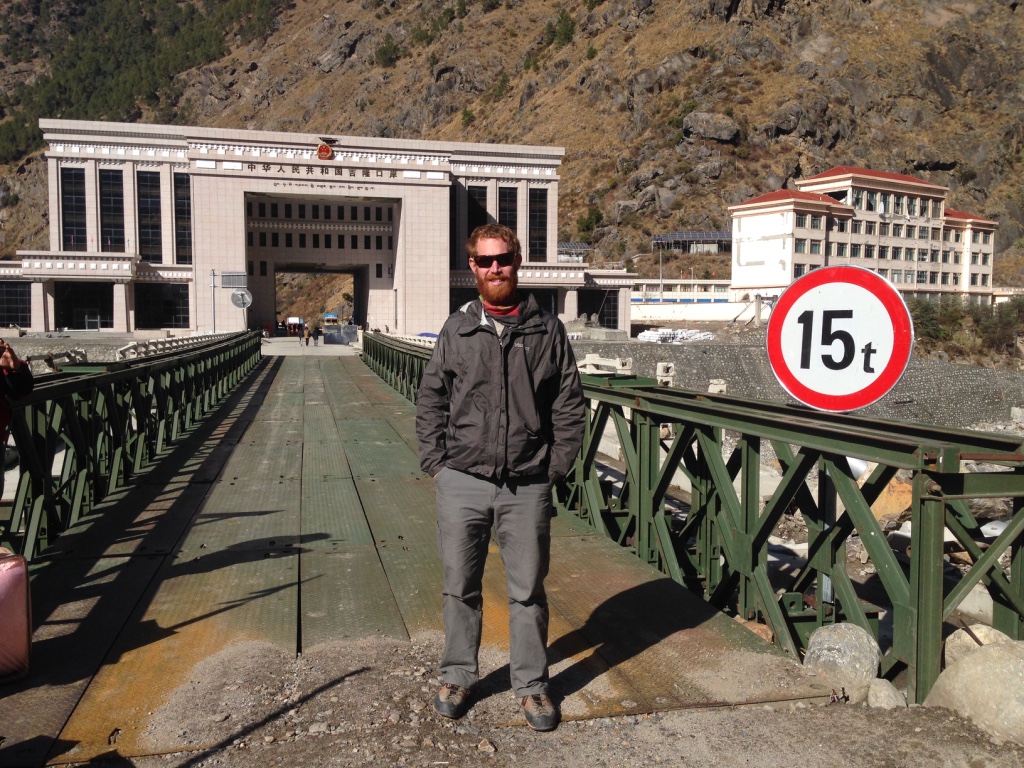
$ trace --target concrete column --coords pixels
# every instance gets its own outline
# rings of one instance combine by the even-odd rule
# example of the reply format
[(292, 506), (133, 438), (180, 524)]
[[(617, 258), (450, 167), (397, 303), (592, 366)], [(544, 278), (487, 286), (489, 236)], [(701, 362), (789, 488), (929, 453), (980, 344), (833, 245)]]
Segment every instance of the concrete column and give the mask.
[(517, 235), (525, 254), (528, 245), (529, 223), (529, 207), (528, 184), (524, 179), (517, 182), (518, 191), (517, 198)]
[(126, 283), (117, 282), (113, 284), (113, 331), (118, 332), (126, 332), (129, 330), (128, 323), (128, 313)]
[(574, 319), (578, 316), (578, 290), (574, 288), (570, 288), (565, 291), (562, 312), (560, 318), (563, 322), (568, 322)]
[[(129, 283), (119, 284), (124, 286), (125, 296), (126, 318), (127, 331), (133, 331), (136, 329), (135, 296), (135, 289), (136, 285), (133, 281)], [(115, 303), (117, 294), (115, 286)]]
[(469, 234), (468, 229), (468, 190), (465, 183), (460, 183), (456, 188), (456, 225), (455, 229), (456, 243), (456, 269), (468, 269), (467, 253), (465, 245)]
[(630, 333), (631, 311), (631, 299), (632, 289), (629, 287), (623, 287), (618, 290), (618, 323), (617, 328), (621, 330), (625, 330), (628, 335)]
[(137, 215), (138, 209), (136, 175), (136, 166), (134, 162), (128, 162), (124, 164), (123, 173), (124, 214), (125, 230), (125, 254), (138, 255), (138, 236)]
[(171, 264), (175, 263), (174, 244), (174, 215), (173, 192), (173, 175), (171, 166), (164, 165), (160, 169), (161, 213), (162, 264)]
[[(49, 250), (54, 251), (62, 251), (61, 227), (60, 188), (59, 178), (60, 174), (59, 162), (53, 158), (48, 158), (48, 191), (49, 213), (49, 239), (50, 243)], [(33, 293), (33, 306), (35, 306), (35, 293)]]
[(550, 263), (557, 263), (558, 257), (557, 249), (558, 245), (558, 184), (556, 180), (547, 186), (548, 191), (547, 204), (547, 256), (546, 261)]
[(34, 332), (45, 332), (51, 330), (52, 326), (47, 321), (47, 298), (44, 282), (33, 282), (30, 287), (31, 297), (31, 321), (30, 330)]
[(95, 160), (88, 160), (85, 165), (86, 224), (87, 238), (87, 252), (94, 253), (100, 251), (99, 242), (99, 187), (97, 163)]

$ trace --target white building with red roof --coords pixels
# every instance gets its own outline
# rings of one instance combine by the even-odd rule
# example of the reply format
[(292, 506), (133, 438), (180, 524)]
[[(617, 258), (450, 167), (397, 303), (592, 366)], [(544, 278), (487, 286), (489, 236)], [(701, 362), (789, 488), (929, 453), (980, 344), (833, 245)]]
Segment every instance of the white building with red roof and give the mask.
[(853, 265), (873, 270), (890, 281), (905, 297), (921, 296), (935, 299), (951, 293), (975, 302), (991, 303), (995, 221), (944, 207), (948, 188), (907, 175), (838, 165), (830, 170), (794, 183), (797, 189), (770, 192), (729, 208), (733, 218), (733, 257), (731, 292), (736, 300), (776, 294), (805, 273), (820, 266)]

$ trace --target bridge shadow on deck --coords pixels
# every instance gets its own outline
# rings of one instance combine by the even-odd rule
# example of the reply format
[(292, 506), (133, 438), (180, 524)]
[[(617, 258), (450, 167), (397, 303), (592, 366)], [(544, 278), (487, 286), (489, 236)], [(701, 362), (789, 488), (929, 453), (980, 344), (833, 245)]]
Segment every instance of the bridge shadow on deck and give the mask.
[[(353, 356), (266, 359), (208, 419), (171, 449), (163, 462), (141, 475), (51, 547), (33, 567), (36, 642), (30, 678), (0, 690), (0, 718), (7, 741), (0, 750), (0, 764), (12, 766), (86, 760), (112, 754), (106, 735), (119, 732), (116, 755), (154, 754), (188, 748), (171, 734), (162, 741), (146, 733), (147, 719), (199, 663), (236, 644), (259, 641), (293, 654), (342, 640), (373, 637), (437, 641), (442, 630), (433, 483), (418, 471), (413, 408)], [(735, 623), (575, 519), (554, 519), (549, 592), (552, 680), (567, 719), (667, 709), (820, 696), (800, 675), (799, 667)], [(500, 692), (508, 691), (508, 616), (501, 557), (489, 557), (485, 576), (484, 679), (478, 689), (478, 723), (518, 723)]]

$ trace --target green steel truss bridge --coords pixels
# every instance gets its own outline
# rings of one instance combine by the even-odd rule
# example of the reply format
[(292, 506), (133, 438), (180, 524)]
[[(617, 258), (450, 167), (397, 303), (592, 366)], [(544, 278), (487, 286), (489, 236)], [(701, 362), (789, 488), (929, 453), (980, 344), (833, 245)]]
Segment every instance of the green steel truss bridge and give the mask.
[[(442, 629), (432, 481), (419, 471), (414, 428), (416, 387), (430, 350), (377, 334), (363, 337), (363, 358), (324, 347), (312, 356), (266, 356), (256, 335), (240, 334), (166, 356), (90, 368), (77, 366), (38, 380), (35, 392), (15, 407), (13, 433), (21, 458), (20, 476), (0, 509), (0, 540), (31, 560), (35, 635), (30, 675), (0, 688), (0, 765), (84, 762), (101, 755), (143, 756), (197, 748), (178, 734), (152, 735), (149, 721), (201, 663), (210, 665), (240, 643), (257, 642), (304, 656), (360, 637), (436, 643)], [(965, 597), (978, 587), (992, 597), (994, 626), (1020, 640), (1024, 635), (1024, 444), (1003, 436), (837, 416), (662, 387), (645, 378), (585, 376), (589, 408), (585, 443), (565, 487), (558, 489), (550, 577), (552, 680), (568, 720), (666, 709), (828, 698), (828, 688), (804, 675), (797, 660), (811, 630), (828, 622), (852, 621), (878, 634), (880, 607), (891, 615), (891, 639), (884, 635), (883, 675), (904, 680), (912, 701), (923, 701), (940, 670), (943, 630)], [(897, 474), (910, 478), (912, 536), (907, 552), (894, 553), (871, 509)], [(769, 567), (768, 540), (784, 515), (797, 514), (808, 525), (808, 556), (797, 569), (782, 576)], [(507, 650), (507, 606), (500, 557), (490, 557), (486, 571), (484, 646)], [(987, 498), (1008, 499), (1013, 513), (996, 539), (984, 535), (969, 502)], [(846, 545), (858, 536), (878, 572), (872, 595), (846, 573)], [(492, 695), (475, 706), (479, 723), (518, 725)], [(776, 489), (761, 489), (761, 453), (771, 449), (784, 473)], [(944, 567), (943, 554), (951, 534), (971, 564), (955, 574)], [(866, 480), (854, 478), (851, 458), (876, 464)], [(774, 647), (734, 619), (768, 628)], [(224, 722), (223, 746), (240, 735), (231, 720)], [(691, 489), (683, 508), (674, 487), (683, 478)], [(964, 461), (988, 468), (967, 474)], [(1008, 570), (998, 560), (1009, 550)]]

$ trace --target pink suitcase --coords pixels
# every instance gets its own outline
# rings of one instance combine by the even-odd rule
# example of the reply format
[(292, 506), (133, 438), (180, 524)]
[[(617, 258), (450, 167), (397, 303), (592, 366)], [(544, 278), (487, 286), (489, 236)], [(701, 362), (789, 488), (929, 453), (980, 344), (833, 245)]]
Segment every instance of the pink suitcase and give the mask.
[(25, 676), (28, 672), (32, 630), (30, 592), (27, 564), (22, 556), (14, 554), (9, 550), (0, 546), (0, 682), (14, 680)]

